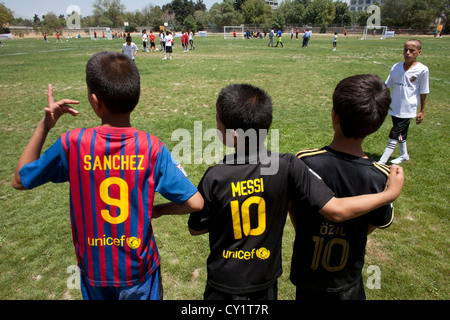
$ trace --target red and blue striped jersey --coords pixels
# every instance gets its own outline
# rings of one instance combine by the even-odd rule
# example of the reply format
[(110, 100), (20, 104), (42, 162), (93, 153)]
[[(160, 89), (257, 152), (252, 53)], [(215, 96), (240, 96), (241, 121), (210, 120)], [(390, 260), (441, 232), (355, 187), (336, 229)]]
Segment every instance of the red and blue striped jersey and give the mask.
[(131, 128), (101, 127), (72, 130), (62, 135), (38, 160), (26, 165), (21, 169), (20, 174), (24, 187), (30, 189), (48, 182), (70, 182), (70, 210), (73, 239), (79, 266), (92, 286), (129, 286), (143, 280), (159, 266), (160, 260), (152, 229), (151, 220), (155, 191), (174, 203), (181, 203), (189, 199), (197, 190), (187, 177), (184, 171), (161, 141), (148, 133)]

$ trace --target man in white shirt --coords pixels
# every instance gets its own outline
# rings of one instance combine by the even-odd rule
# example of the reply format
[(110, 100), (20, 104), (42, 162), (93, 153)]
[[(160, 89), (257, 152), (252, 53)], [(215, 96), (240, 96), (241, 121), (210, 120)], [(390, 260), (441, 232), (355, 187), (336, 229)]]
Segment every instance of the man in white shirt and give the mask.
[(167, 53), (169, 53), (169, 60), (172, 60), (172, 53), (173, 37), (171, 32), (167, 31), (166, 33), (165, 42), (165, 52), (163, 60), (167, 60)]
[[(409, 160), (409, 156), (406, 145), (407, 134), (411, 117), (416, 119), (416, 124), (420, 124), (423, 120), (427, 98), (429, 91), (429, 68), (416, 60), (421, 53), (422, 43), (418, 40), (412, 39), (405, 42), (403, 53), (405, 61), (395, 64), (392, 68), (386, 82), (387, 88), (392, 88), (391, 97), (392, 100), (389, 113), (392, 117), (393, 123), (393, 127), (390, 131), (388, 144), (379, 162), (385, 164), (389, 159), (395, 148), (398, 142), (401, 156), (391, 161), (394, 165)], [(420, 110), (417, 115), (417, 110), (420, 104)]]
[(125, 45), (124, 43), (122, 47), (122, 53), (123, 53), (128, 56), (128, 57), (134, 61), (137, 53), (138, 49), (137, 45), (133, 42), (132, 43), (132, 38), (129, 36), (127, 36)]

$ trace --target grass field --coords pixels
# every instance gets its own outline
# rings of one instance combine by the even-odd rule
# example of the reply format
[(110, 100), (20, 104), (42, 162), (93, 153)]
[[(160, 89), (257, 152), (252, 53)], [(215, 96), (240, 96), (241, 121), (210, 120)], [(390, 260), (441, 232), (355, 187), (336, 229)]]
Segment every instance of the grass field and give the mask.
[[(294, 153), (304, 147), (321, 147), (330, 142), (333, 134), (330, 122), (331, 98), (335, 85), (343, 78), (354, 74), (375, 73), (385, 80), (392, 65), (402, 60), (402, 48), (407, 36), (381, 41), (360, 41), (356, 35), (339, 38), (337, 52), (332, 52), (332, 35), (313, 37), (307, 49), (301, 48), (301, 43), (284, 36), (284, 48), (268, 48), (266, 40), (224, 40), (220, 36), (195, 39), (196, 49), (183, 54), (177, 37), (172, 61), (162, 61), (162, 53), (138, 53), (136, 62), (141, 74), (141, 100), (132, 117), (133, 126), (158, 136), (171, 150), (179, 143), (171, 138), (174, 130), (180, 128), (194, 132), (194, 121), (201, 121), (203, 132), (215, 127), (215, 100), (220, 89), (231, 83), (250, 83), (263, 88), (272, 96), (274, 104), (274, 118), (272, 129), (279, 129), (279, 151)], [(68, 184), (49, 184), (28, 192), (15, 191), (10, 184), (18, 158), (43, 114), (47, 85), (53, 83), (55, 99), (69, 98), (80, 100), (78, 117), (63, 117), (49, 135), (45, 148), (49, 146), (64, 132), (72, 128), (97, 126), (100, 122), (94, 115), (87, 100), (84, 66), (93, 53), (104, 50), (120, 51), (123, 40), (97, 41), (78, 39), (56, 43), (53, 38), (48, 44), (34, 39), (3, 41), (4, 47), (0, 49), (0, 156), (0, 299), (81, 299), (80, 291), (67, 287), (68, 268), (76, 263), (70, 228)], [(368, 243), (364, 279), (368, 279), (367, 266), (377, 266), (381, 272), (381, 289), (366, 288), (367, 297), (374, 300), (449, 299), (450, 257), (449, 225), (450, 93), (450, 38), (422, 37), (423, 53), (419, 60), (430, 68), (430, 92), (424, 123), (410, 126), (408, 145), (411, 160), (404, 164), (406, 179), (402, 194), (395, 203), (395, 221), (389, 229), (373, 232)], [(187, 228), (187, 216), (161, 218), (153, 222), (155, 234), (161, 255), (165, 300), (202, 299), (206, 276), (206, 259), (209, 252), (207, 235), (191, 237)], [(294, 236), (292, 225), (287, 220), (283, 244), (283, 274), (279, 281), (279, 299), (290, 300), (295, 298), (295, 288), (289, 281), (291, 246)], [(386, 145), (391, 122), (388, 117), (380, 130), (367, 138), (363, 146), (368, 155), (378, 160)], [(195, 163), (182, 163), (194, 184), (198, 184), (208, 165)], [(158, 196), (158, 203), (165, 200)]]

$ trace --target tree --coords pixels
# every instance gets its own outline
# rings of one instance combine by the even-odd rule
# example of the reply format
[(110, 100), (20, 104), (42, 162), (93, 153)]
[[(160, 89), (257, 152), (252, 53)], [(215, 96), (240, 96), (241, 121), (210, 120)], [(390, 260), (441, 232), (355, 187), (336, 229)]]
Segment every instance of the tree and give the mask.
[(244, 23), (254, 24), (258, 25), (264, 22), (267, 18), (271, 18), (273, 15), (273, 11), (270, 6), (266, 4), (264, 0), (246, 0), (242, 7), (242, 12), (244, 19)]
[(284, 16), (286, 24), (294, 25), (298, 25), (302, 24), (302, 20), (306, 10), (304, 5), (301, 1), (297, 0), (284, 0), (279, 6), (276, 13), (281, 12)]
[(352, 16), (347, 3), (343, 2), (339, 0), (335, 3), (335, 18), (333, 22), (333, 24), (343, 26), (347, 25), (348, 26), (352, 24)]
[(423, 0), (412, 0), (410, 6), (410, 23), (411, 27), (426, 31), (435, 17), (435, 13), (433, 9), (428, 5), (430, 4)]
[(409, 11), (409, 0), (385, 0), (380, 8), (381, 12), (381, 24), (386, 25), (392, 27), (405, 27), (409, 26), (409, 17), (408, 19)]
[(41, 28), (41, 33), (46, 33), (53, 34), (53, 32), (57, 31), (61, 28), (61, 24), (59, 18), (52, 12), (48, 12), (50, 13), (46, 13), (43, 17), (43, 20)]
[(125, 12), (125, 7), (120, 0), (96, 0), (93, 5), (94, 9), (93, 11), (94, 15), (97, 20), (99, 25), (113, 27), (117, 27), (122, 26), (124, 21), (123, 16)]
[(220, 30), (224, 26), (237, 25), (241, 24), (243, 19), (241, 14), (236, 10), (235, 11), (234, 5), (232, 0), (224, 0), (221, 4), (217, 3), (213, 4), (209, 11), (210, 15), (210, 22), (215, 26), (216, 30)]
[(196, 10), (199, 10), (199, 8), (206, 8), (206, 7), (201, 0), (195, 3), (191, 0), (173, 0), (167, 4), (162, 7), (163, 10), (167, 10), (171, 13), (175, 13), (175, 19), (178, 24), (183, 24), (184, 20), (190, 15), (193, 15)]
[(13, 21), (14, 19), (13, 12), (2, 3), (0, 3), (0, 28), (1, 28), (5, 25)]
[(240, 11), (242, 11), (242, 6), (245, 2), (247, 0), (233, 0), (233, 3), (235, 10)]
[(317, 25), (321, 25), (325, 29), (335, 18), (335, 6), (333, 0), (314, 0), (307, 6), (305, 16), (305, 22)]
[(185, 31), (192, 30), (193, 32), (197, 32), (197, 25), (195, 19), (193, 15), (189, 15), (184, 21), (183, 23)]
[(197, 30), (203, 30), (205, 26), (207, 26), (211, 24), (211, 15), (209, 11), (202, 11), (198, 10), (194, 12), (194, 17), (196, 21), (197, 26)]
[(382, 24), (394, 27), (412, 27), (426, 31), (432, 23), (435, 18), (442, 18), (443, 22), (448, 25), (448, 14), (450, 10), (450, 0), (384, 0), (381, 9)]

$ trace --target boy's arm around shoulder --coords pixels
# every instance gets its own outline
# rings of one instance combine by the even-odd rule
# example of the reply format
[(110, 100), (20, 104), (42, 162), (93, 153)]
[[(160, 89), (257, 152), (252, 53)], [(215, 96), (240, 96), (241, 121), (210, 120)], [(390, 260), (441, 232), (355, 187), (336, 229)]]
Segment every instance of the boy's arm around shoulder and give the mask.
[(203, 198), (199, 192), (197, 191), (194, 195), (184, 202), (180, 204), (177, 204), (173, 202), (166, 203), (154, 206), (152, 214), (152, 219), (160, 217), (164, 215), (181, 215), (199, 211), (203, 208), (204, 202)]
[(339, 222), (358, 217), (368, 212), (380, 207), (391, 203), (400, 195), (404, 181), (404, 175), (403, 168), (396, 165), (392, 165), (390, 171), (390, 175), (384, 191), (374, 194), (369, 194), (351, 197), (339, 198), (334, 197), (321, 208), (319, 212), (328, 219), (335, 222)]
[(19, 173), (21, 168), (25, 165), (39, 159), (42, 149), (49, 131), (53, 128), (58, 120), (63, 114), (67, 113), (73, 116), (77, 115), (78, 111), (72, 108), (69, 104), (78, 104), (79, 102), (75, 100), (65, 99), (55, 102), (53, 96), (53, 87), (49, 83), (47, 96), (48, 100), (48, 105), (45, 109), (45, 115), (40, 121), (33, 135), (19, 158), (18, 162), (12, 182), (12, 186), (16, 189), (21, 190), (25, 190)]

